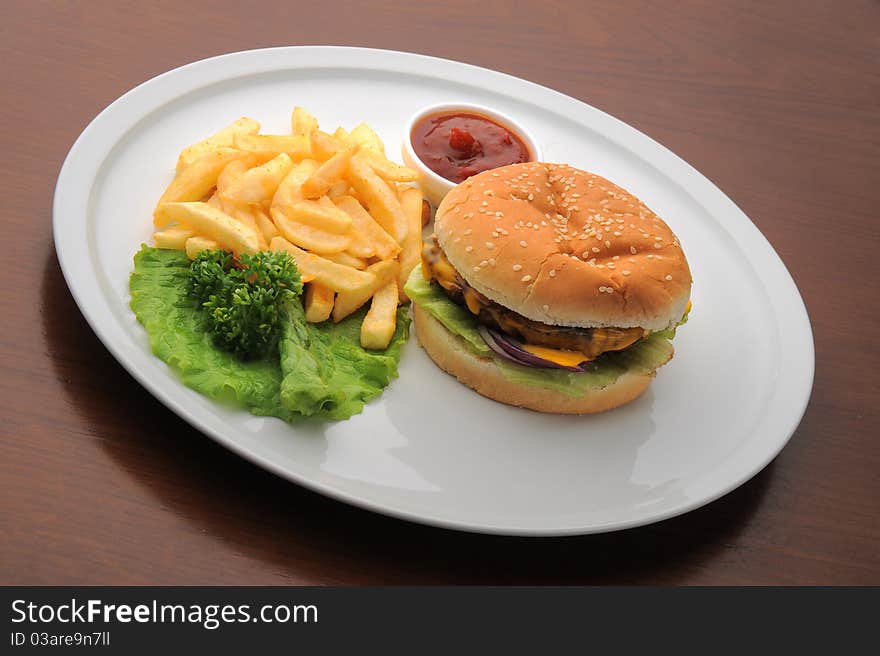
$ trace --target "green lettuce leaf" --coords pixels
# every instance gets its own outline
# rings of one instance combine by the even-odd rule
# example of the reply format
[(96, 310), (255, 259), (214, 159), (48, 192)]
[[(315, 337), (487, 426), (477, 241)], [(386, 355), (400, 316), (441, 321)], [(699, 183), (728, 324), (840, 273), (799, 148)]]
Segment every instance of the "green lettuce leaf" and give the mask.
[(479, 334), (474, 316), (466, 309), (452, 302), (437, 285), (432, 285), (424, 278), (420, 267), (415, 267), (404, 288), (410, 299), (430, 314), (461, 340), (472, 351), (480, 357), (492, 359), (507, 379), (517, 383), (555, 390), (577, 397), (590, 390), (602, 388), (612, 384), (626, 372), (641, 373), (651, 373), (671, 359), (674, 350), (670, 341), (674, 336), (675, 328), (652, 334), (623, 351), (606, 353), (589, 364), (583, 373), (525, 367), (501, 358), (492, 352)]
[(284, 376), (281, 386), (281, 400), (286, 407), (295, 408), (304, 415), (319, 415), (332, 419), (344, 419), (360, 412), (365, 403), (378, 396), (393, 378), (397, 377), (401, 348), (408, 335), (409, 321), (407, 308), (398, 308), (396, 333), (387, 350), (381, 352), (364, 350), (360, 345), (360, 330), (366, 307), (338, 324), (327, 322), (316, 324), (306, 323), (302, 306), (295, 302), (290, 310), (293, 321), (288, 322), (279, 344), (281, 367)]
[(365, 402), (375, 398), (396, 375), (402, 343), (406, 340), (408, 329), (406, 310), (399, 310), (397, 331), (388, 350), (381, 352), (366, 351), (359, 346), (360, 323), (366, 308), (337, 324), (306, 324), (299, 301), (288, 307), (290, 321), (285, 322), (279, 345), (279, 353), (260, 360), (244, 361), (215, 347), (194, 300), (186, 296), (190, 262), (183, 252), (144, 247), (134, 256), (135, 267), (130, 279), (131, 308), (146, 330), (153, 353), (170, 366), (187, 386), (219, 402), (247, 409), (254, 414), (275, 416), (290, 422), (306, 415), (343, 420), (361, 411)]

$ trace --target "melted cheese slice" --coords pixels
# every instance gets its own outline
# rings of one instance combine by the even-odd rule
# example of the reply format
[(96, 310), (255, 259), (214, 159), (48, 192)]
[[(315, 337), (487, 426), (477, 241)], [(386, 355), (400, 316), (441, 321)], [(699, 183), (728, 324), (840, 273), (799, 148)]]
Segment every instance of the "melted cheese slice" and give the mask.
[(583, 353), (579, 351), (556, 349), (526, 343), (521, 346), (522, 349), (536, 356), (564, 366), (577, 366), (582, 363), (591, 359)]

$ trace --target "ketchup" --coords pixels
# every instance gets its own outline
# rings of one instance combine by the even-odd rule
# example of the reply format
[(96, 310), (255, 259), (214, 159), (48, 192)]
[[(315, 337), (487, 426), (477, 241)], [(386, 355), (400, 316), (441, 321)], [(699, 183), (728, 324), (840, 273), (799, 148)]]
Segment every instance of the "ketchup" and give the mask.
[(484, 116), (470, 113), (445, 113), (426, 116), (413, 127), (411, 139), (415, 154), (435, 173), (455, 183), (460, 183), (469, 177), (493, 168), (530, 161), (531, 154), (521, 138), (515, 133)]

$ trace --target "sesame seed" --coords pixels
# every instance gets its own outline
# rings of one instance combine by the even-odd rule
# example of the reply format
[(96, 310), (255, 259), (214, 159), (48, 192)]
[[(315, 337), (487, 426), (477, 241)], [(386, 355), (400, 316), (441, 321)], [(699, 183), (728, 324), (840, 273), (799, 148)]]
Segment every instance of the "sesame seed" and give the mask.
[(604, 286), (600, 286), (599, 285), (598, 290), (600, 293), (604, 293), (605, 292), (607, 288)]
[(662, 248), (662, 244), (655, 242), (653, 245), (655, 249), (659, 249)]
[(489, 257), (488, 262), (490, 266), (495, 266), (496, 262), (495, 258), (490, 258)]
[(519, 271), (523, 268), (521, 264), (514, 264), (511, 268), (515, 271)]
[(463, 234), (466, 236), (471, 234), (472, 233), (472, 229), (469, 228), (465, 230)]
[(672, 280), (672, 276), (669, 274), (668, 273), (665, 277), (666, 282), (667, 281), (671, 281)]
[(604, 243), (604, 245), (607, 247), (605, 248), (610, 248), (611, 246), (611, 242), (608, 240), (607, 239)]
[(637, 254), (638, 251), (637, 251), (636, 247), (632, 246), (630, 248), (630, 252), (633, 254)]
[(465, 249), (466, 252), (470, 252), (473, 251), (473, 246), (468, 245)]
[(482, 260), (479, 264), (480, 267), (485, 267), (488, 263), (488, 261), (486, 260)]
[(474, 272), (478, 272), (480, 271), (480, 267), (478, 266), (474, 266), (473, 269)]
[(624, 276), (628, 276), (631, 275), (631, 271), (629, 270), (623, 270), (622, 273)]
[(554, 269), (550, 269), (548, 273), (548, 274), (551, 278), (556, 276), (557, 271)]
[(486, 248), (491, 250), (492, 249), (494, 248), (494, 244), (491, 242), (486, 241), (485, 244)]
[(549, 306), (548, 304), (544, 304), (542, 307), (542, 308), (545, 312), (549, 311)]
[(593, 253), (598, 253), (600, 252), (600, 248), (598, 247), (592, 247), (591, 249)]
[(527, 274), (528, 275), (523, 276), (521, 279), (522, 282), (529, 282), (532, 278), (532, 276)]
[(521, 247), (525, 247), (527, 246), (527, 242), (525, 240), (521, 240), (519, 243), (519, 244)]

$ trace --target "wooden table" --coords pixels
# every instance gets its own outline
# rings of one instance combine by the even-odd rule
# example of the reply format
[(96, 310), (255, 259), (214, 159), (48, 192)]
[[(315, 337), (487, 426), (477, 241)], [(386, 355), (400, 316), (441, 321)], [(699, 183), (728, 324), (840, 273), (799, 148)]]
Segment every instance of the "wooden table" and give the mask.
[[(3, 173), (0, 380), (0, 584), (392, 584), (427, 583), (880, 584), (880, 366), (877, 250), (880, 200), (880, 5), (874, 2), (611, 2), (575, 10), (572, 3), (443, 2), (385, 3), (281, 2), (273, 9), (245, 9), (237, 2), (140, 3), (27, 1), (4, 2), (0, 44), (4, 117), (0, 127), (0, 169)], [(560, 539), (517, 539), (466, 534), (409, 524), (337, 503), (268, 474), (218, 446), (161, 406), (118, 365), (88, 328), (65, 285), (51, 242), (51, 204), (56, 175), (70, 145), (94, 114), (137, 83), (190, 61), (234, 50), (290, 44), (342, 44), (404, 50), (461, 60), (532, 80), (595, 105), (642, 130), (686, 159), (734, 199), (772, 242), (799, 284), (813, 323), (818, 366), (811, 403), (792, 441), (774, 463), (740, 489), (698, 511), (651, 526), (607, 535)]]

